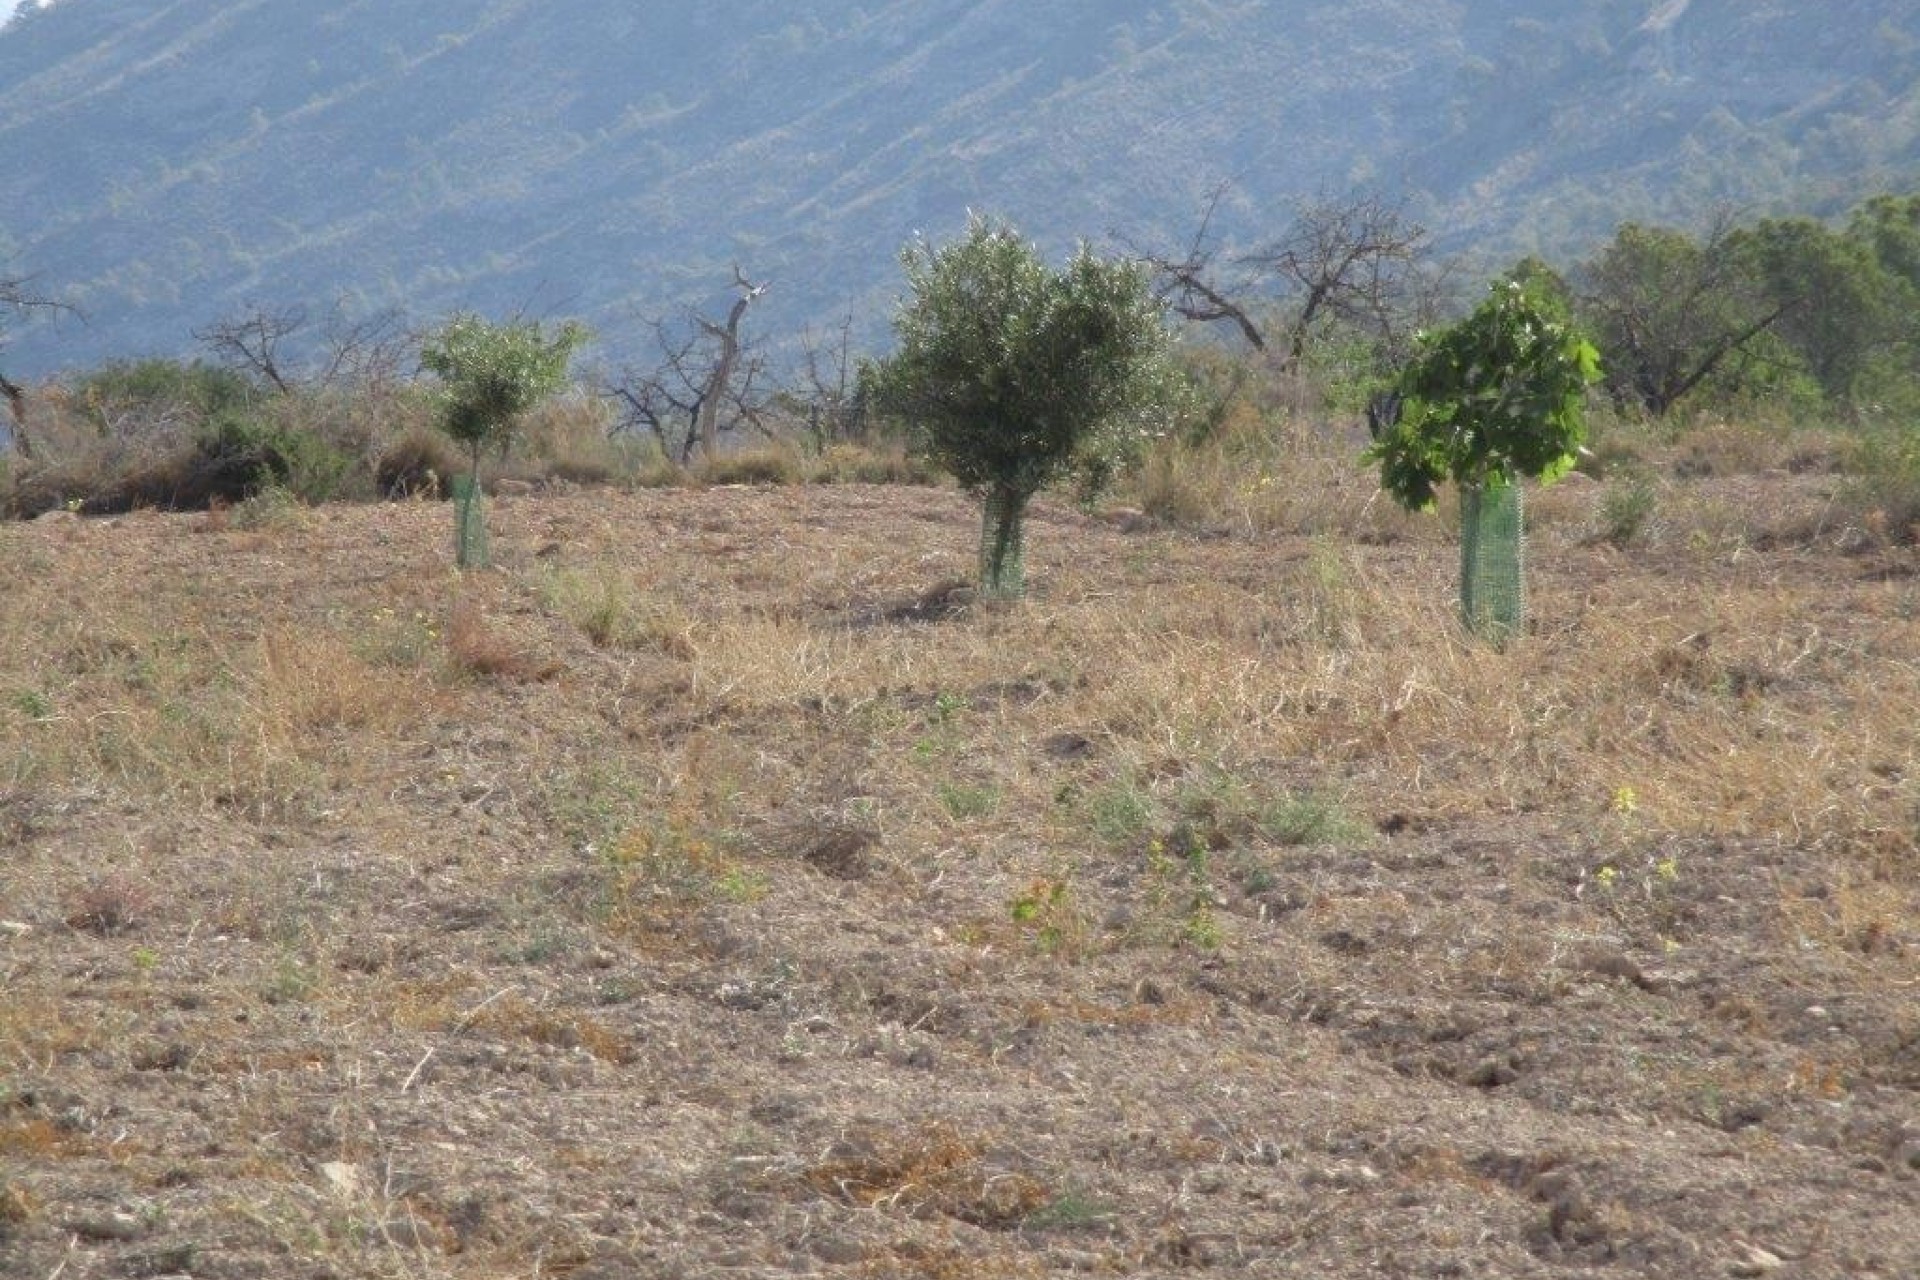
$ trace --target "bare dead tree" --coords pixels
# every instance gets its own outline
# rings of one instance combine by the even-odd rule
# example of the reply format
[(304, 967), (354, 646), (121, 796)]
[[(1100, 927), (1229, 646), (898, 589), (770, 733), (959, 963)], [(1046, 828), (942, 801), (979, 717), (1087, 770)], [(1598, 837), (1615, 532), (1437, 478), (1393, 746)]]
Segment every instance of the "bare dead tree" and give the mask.
[(1418, 269), (1431, 248), (1427, 230), (1407, 218), (1403, 206), (1372, 195), (1348, 200), (1324, 200), (1302, 207), (1292, 228), (1281, 239), (1242, 260), (1259, 274), (1277, 281), (1282, 294), (1294, 302), (1287, 342), (1288, 361), (1297, 366), (1315, 324), (1337, 318), (1391, 345), (1420, 320), (1424, 304), (1430, 303), (1437, 286)]
[(309, 324), (306, 308), (298, 305), (272, 310), (250, 303), (237, 315), (216, 321), (193, 331), (193, 336), (221, 363), (267, 382), (281, 395), (292, 395), (295, 379), (283, 365), (282, 347)]
[(766, 376), (765, 359), (742, 340), (741, 327), (748, 308), (769, 286), (749, 281), (736, 265), (734, 286), (740, 291), (724, 321), (716, 321), (689, 309), (679, 325), (657, 320), (651, 323), (660, 359), (649, 368), (629, 367), (605, 392), (622, 406), (616, 430), (645, 431), (657, 441), (665, 455), (684, 467), (698, 448), (703, 457), (714, 457), (721, 433), (746, 427), (770, 435), (765, 419), (767, 396), (761, 384)]
[[(739, 333), (741, 323), (751, 303), (765, 292), (768, 286), (751, 282), (736, 263), (733, 269), (735, 288), (740, 291), (723, 326), (696, 315), (696, 322), (718, 345), (718, 353), (702, 396), (697, 416), (700, 446), (703, 457), (711, 460), (716, 451), (720, 408), (732, 386), (741, 353)], [(747, 371), (746, 381), (751, 382), (753, 371)]]
[(834, 334), (828, 337), (807, 329), (803, 333), (796, 383), (780, 397), (789, 404), (815, 448), (823, 448), (832, 443), (857, 439), (864, 431), (865, 403), (860, 391), (857, 364), (853, 354), (851, 315), (843, 318)]
[[(26, 313), (36, 310), (69, 311), (70, 307), (35, 290), (29, 279), (20, 277), (0, 277), (0, 308), (17, 313)], [(6, 399), (11, 422), (10, 433), (14, 448), (24, 458), (32, 459), (33, 450), (27, 419), (27, 401), (25, 389), (0, 372), (0, 395)], [(0, 325), (0, 350), (4, 350), (5, 328)]]
[(1222, 182), (1211, 191), (1198, 227), (1183, 255), (1176, 258), (1144, 251), (1122, 237), (1117, 238), (1154, 273), (1155, 291), (1165, 305), (1178, 316), (1199, 323), (1231, 322), (1252, 348), (1263, 352), (1266, 348), (1265, 338), (1245, 307), (1228, 294), (1251, 292), (1249, 280), (1226, 286), (1217, 280), (1218, 247), (1212, 240), (1212, 222), (1229, 184)]
[(390, 389), (400, 381), (409, 353), (417, 345), (418, 337), (407, 326), (404, 315), (396, 309), (385, 309), (359, 319), (348, 320), (343, 309), (337, 307), (325, 327), (317, 380), (322, 386), (351, 386), (378, 392)]

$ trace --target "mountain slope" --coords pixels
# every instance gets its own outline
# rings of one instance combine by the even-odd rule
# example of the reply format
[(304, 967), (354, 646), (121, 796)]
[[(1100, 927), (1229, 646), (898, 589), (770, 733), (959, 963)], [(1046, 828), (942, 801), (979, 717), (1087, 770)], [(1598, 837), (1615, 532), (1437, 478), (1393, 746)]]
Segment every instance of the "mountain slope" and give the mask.
[(634, 317), (713, 298), (735, 263), (776, 284), (758, 321), (775, 329), (855, 311), (876, 325), (895, 282), (894, 251), (913, 231), (950, 234), (971, 207), (1003, 212), (1053, 247), (1118, 228), (1148, 243), (1181, 237), (1215, 182), (1235, 182), (1222, 230), (1245, 242), (1279, 231), (1292, 199), (1359, 185), (1409, 195), (1417, 212), (1460, 244), (1560, 248), (1587, 243), (1625, 213), (1689, 216), (1713, 202), (1835, 201), (1920, 174), (1920, 23), (1904, 0), (1862, 0), (1833, 13), (1753, 0), (1451, 3), (1204, 0), (944, 0), (706, 5), (680, 0), (638, 7), (607, 0), (420, 0), (398, 7), (357, 0), (65, 0), (0, 30), (0, 262), (72, 297), (90, 323), (22, 328), (8, 359), (27, 371), (188, 344), (188, 330), (248, 302), (398, 306), (428, 316), (458, 305), (586, 315), (617, 349), (639, 329)]

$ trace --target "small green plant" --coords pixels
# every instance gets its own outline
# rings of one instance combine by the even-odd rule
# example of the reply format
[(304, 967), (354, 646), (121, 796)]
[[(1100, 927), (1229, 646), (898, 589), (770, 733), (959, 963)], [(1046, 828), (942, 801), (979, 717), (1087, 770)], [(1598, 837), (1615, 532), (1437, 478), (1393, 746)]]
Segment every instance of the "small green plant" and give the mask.
[(50, 698), (44, 692), (29, 689), (15, 692), (8, 700), (10, 705), (23, 715), (34, 721), (44, 721), (52, 719), (54, 714), (54, 707)]
[(1657, 506), (1657, 495), (1651, 478), (1642, 468), (1624, 469), (1619, 476), (1608, 483), (1600, 501), (1598, 515), (1598, 539), (1618, 548), (1627, 547), (1642, 535)]
[(973, 784), (943, 781), (938, 786), (937, 791), (941, 803), (950, 818), (956, 821), (967, 821), (991, 816), (999, 807), (1000, 797), (999, 789), (991, 784)]
[(550, 337), (536, 321), (494, 325), (475, 315), (460, 313), (426, 341), (421, 354), (421, 365), (441, 379), (439, 423), (445, 433), (468, 450), (470, 465), (463, 500), (455, 512), (460, 527), (457, 543), (459, 567), (478, 567), (485, 564), (484, 540), (478, 529), (481, 455), (489, 445), (503, 451), (524, 415), (563, 387), (573, 351), (587, 339), (586, 329), (569, 321)]
[(1366, 826), (1349, 815), (1340, 798), (1324, 792), (1285, 793), (1259, 806), (1256, 819), (1260, 832), (1274, 843), (1285, 845), (1341, 844), (1358, 840), (1366, 834)]
[(1471, 632), (1500, 644), (1517, 634), (1524, 622), (1521, 480), (1552, 481), (1572, 469), (1584, 436), (1585, 389), (1600, 378), (1598, 351), (1573, 329), (1562, 304), (1543, 288), (1511, 280), (1496, 284), (1488, 298), (1460, 324), (1420, 337), (1420, 355), (1399, 377), (1394, 393), (1374, 416), (1375, 440), (1365, 456), (1380, 465), (1382, 488), (1408, 510), (1431, 510), (1441, 483), (1455, 482), (1462, 494), (1463, 551), (1460, 581), (1462, 617)]
[(1031, 937), (1036, 947), (1047, 954), (1056, 955), (1078, 948), (1084, 940), (1085, 922), (1073, 900), (1070, 881), (1063, 876), (1036, 878), (1009, 902), (1010, 919)]
[(1170, 941), (1209, 950), (1217, 948), (1223, 939), (1216, 912), (1211, 869), (1211, 854), (1205, 842), (1196, 834), (1184, 831), (1176, 833), (1177, 844), (1157, 838), (1150, 842), (1147, 853), (1147, 885), (1154, 916), (1170, 922)]
[(1155, 808), (1151, 795), (1129, 776), (1112, 781), (1091, 793), (1085, 801), (1085, 812), (1094, 832), (1102, 842), (1110, 846), (1123, 846), (1135, 840), (1146, 831), (1155, 814)]

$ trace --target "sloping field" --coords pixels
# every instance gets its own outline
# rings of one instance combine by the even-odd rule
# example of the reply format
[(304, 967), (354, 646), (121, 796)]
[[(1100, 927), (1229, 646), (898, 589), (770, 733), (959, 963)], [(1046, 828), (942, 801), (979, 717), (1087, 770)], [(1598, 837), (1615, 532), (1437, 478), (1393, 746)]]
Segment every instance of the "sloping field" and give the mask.
[(1354, 514), (1323, 538), (1135, 530), (1046, 506), (1032, 520), (1031, 600), (988, 609), (960, 590), (977, 517), (955, 492), (870, 487), (542, 494), (493, 506), (494, 570), (455, 576), (448, 508), (431, 504), (42, 521), (0, 529), (0, 1265), (6, 1277), (1022, 1277), (1026, 1276), (1911, 1277), (1920, 1274), (1920, 561), (1828, 522), (1828, 477), (1773, 475), (1669, 484), (1646, 543), (1624, 552), (1592, 538), (1600, 487), (1569, 484), (1536, 503), (1534, 633), (1504, 656), (1464, 643), (1447, 614), (1455, 552), (1444, 524)]

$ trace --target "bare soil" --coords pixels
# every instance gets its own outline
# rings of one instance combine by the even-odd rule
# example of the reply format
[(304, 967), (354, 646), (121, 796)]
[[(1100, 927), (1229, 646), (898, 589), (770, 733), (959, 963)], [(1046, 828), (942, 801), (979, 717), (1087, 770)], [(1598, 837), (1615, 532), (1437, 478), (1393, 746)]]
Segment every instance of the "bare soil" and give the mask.
[(1443, 522), (1390, 522), (1363, 536), (1195, 536), (1043, 505), (1031, 522), (1031, 598), (1008, 607), (971, 599), (972, 504), (948, 490), (865, 487), (541, 494), (492, 505), (494, 568), (457, 576), (444, 504), (36, 521), (0, 532), (0, 1275), (11, 1277), (1031, 1277), (1920, 1277), (1920, 561), (1823, 522), (1830, 479), (1772, 474), (1675, 486), (1643, 543), (1621, 551), (1591, 538), (1597, 485), (1544, 495), (1537, 507), (1531, 633), (1504, 654), (1467, 641), (1448, 615), (1455, 549)]

